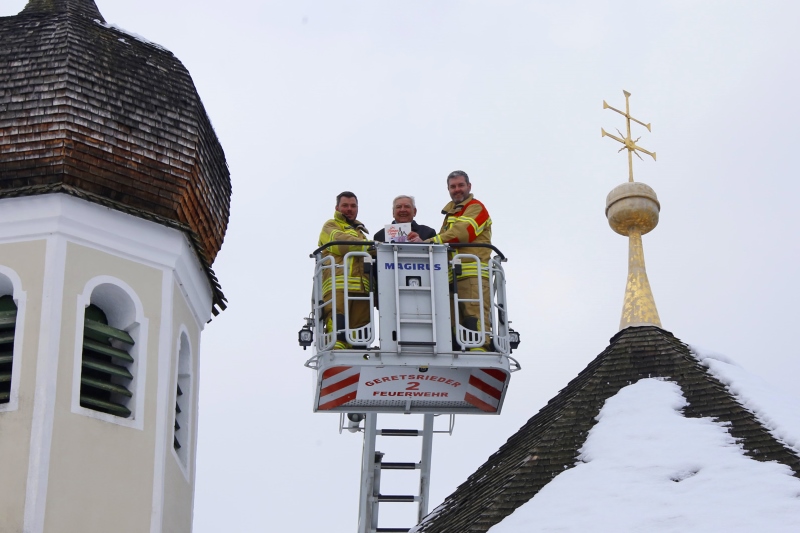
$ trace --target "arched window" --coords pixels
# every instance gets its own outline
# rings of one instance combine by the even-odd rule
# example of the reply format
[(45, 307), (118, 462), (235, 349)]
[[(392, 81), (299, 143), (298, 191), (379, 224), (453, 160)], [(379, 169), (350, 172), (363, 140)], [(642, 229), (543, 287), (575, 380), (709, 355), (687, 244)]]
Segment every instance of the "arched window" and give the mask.
[(4, 265), (0, 265), (0, 411), (12, 411), (18, 409), (23, 335), (23, 318), (25, 314), (25, 293), (22, 289), (21, 281), (16, 272)]
[(84, 328), (80, 399), (80, 406), (126, 418), (132, 414), (128, 404), (133, 395), (128, 386), (133, 378), (130, 368), (134, 360), (130, 353), (130, 349), (135, 343), (133, 339), (126, 331), (110, 326), (105, 312), (97, 305), (91, 304), (86, 309), (84, 319)]
[(124, 281), (106, 276), (101, 276), (89, 281), (85, 290), (78, 298), (78, 314), (74, 384), (73, 409), (86, 415), (95, 416), (110, 421), (141, 428), (142, 418), (136, 414), (142, 406), (146, 354), (143, 348), (146, 344), (146, 319), (143, 315), (140, 299)]
[(0, 297), (0, 404), (9, 403), (11, 395), (14, 343), (17, 313), (17, 307), (11, 295), (5, 295)]
[(183, 331), (180, 337), (178, 353), (175, 412), (174, 423), (173, 446), (180, 460), (186, 465), (188, 460), (190, 432), (192, 387), (191, 358), (191, 351), (187, 334)]

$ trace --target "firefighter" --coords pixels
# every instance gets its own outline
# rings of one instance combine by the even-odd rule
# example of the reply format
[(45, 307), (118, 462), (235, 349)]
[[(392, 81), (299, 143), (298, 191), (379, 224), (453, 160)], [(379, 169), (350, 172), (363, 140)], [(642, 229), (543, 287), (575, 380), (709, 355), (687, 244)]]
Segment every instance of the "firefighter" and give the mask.
[[(442, 211), (445, 217), (440, 233), (431, 238), (424, 239), (412, 232), (409, 236), (409, 242), (424, 242), (437, 244), (456, 243), (484, 243), (491, 244), (491, 228), (492, 222), (486, 207), (471, 194), (471, 184), (465, 171), (457, 170), (450, 173), (447, 178), (447, 187), (451, 200)], [(457, 249), (454, 253), (471, 254), (477, 256), (484, 269), (481, 273), (482, 280), (483, 308), (482, 313), (478, 302), (459, 302), (459, 316), (461, 325), (474, 331), (485, 331), (486, 341), (483, 347), (471, 348), (471, 351), (484, 351), (491, 350), (491, 306), (488, 270), (484, 270), (490, 261), (491, 249), (482, 247), (465, 247)], [(456, 276), (457, 290), (460, 298), (469, 299), (477, 299), (479, 294), (478, 283), (478, 263), (464, 259), (461, 266), (461, 273)]]
[[(367, 251), (368, 245), (356, 244), (369, 239), (365, 236), (368, 232), (364, 225), (356, 219), (358, 212), (358, 200), (355, 194), (349, 191), (345, 191), (336, 196), (335, 216), (324, 224), (319, 239), (319, 247), (334, 241), (353, 241), (354, 245), (335, 245), (328, 248), (322, 253), (323, 257), (333, 256), (336, 265), (343, 265), (345, 253), (356, 251)], [(323, 275), (323, 300), (328, 300), (335, 289), (336, 301), (335, 315), (330, 304), (322, 309), (322, 319), (328, 332), (344, 330), (345, 324), (345, 316), (344, 287), (347, 282), (348, 293), (353, 296), (368, 296), (370, 289), (369, 276), (364, 273), (364, 262), (362, 257), (351, 257), (346, 269), (336, 267), (335, 284), (327, 269)], [(370, 318), (369, 301), (355, 300), (349, 303), (349, 328), (354, 329), (367, 325)], [(351, 347), (345, 338), (345, 333), (342, 331), (338, 334), (334, 349), (347, 349)]]
[[(422, 240), (430, 238), (436, 235), (436, 231), (432, 228), (427, 226), (418, 224), (414, 219), (417, 212), (414, 196), (400, 195), (393, 200), (392, 209), (393, 219), (392, 223), (410, 223), (412, 232), (415, 232)], [(385, 229), (381, 229), (374, 235), (373, 239), (377, 242), (385, 242)]]

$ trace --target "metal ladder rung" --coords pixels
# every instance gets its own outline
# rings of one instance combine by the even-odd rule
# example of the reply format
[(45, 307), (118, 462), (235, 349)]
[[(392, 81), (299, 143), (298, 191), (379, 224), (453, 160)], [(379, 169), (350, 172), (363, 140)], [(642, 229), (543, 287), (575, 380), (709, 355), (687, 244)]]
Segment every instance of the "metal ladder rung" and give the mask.
[(380, 494), (376, 497), (374, 497), (375, 501), (386, 503), (413, 503), (419, 501), (419, 497), (411, 495), (386, 495)]
[(421, 291), (430, 292), (431, 290), (430, 286), (400, 286), (399, 285), (398, 290), (403, 291)]
[(406, 323), (427, 324), (433, 324), (433, 320), (427, 319), (406, 319), (400, 318), (399, 320), (401, 324)]
[(400, 257), (405, 257), (410, 258), (412, 257), (428, 259), (430, 254), (426, 253), (406, 252), (397, 252), (397, 256)]
[(421, 431), (417, 429), (381, 429), (376, 431), (376, 435), (389, 436), (420, 436)]
[(386, 470), (415, 470), (421, 467), (418, 463), (410, 462), (380, 462), (380, 468)]
[(374, 531), (377, 533), (407, 533), (412, 530), (410, 529), (412, 528), (378, 528)]

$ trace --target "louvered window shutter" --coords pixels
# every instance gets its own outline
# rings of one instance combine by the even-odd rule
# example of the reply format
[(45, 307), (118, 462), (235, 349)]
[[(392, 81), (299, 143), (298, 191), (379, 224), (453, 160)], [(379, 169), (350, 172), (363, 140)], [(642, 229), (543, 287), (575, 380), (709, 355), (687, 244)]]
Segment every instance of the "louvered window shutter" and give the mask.
[(129, 352), (134, 343), (132, 337), (125, 331), (109, 326), (105, 313), (98, 307), (92, 304), (85, 309), (80, 405), (86, 408), (126, 418), (130, 417), (131, 412), (124, 404), (133, 396), (128, 387), (133, 377), (129, 369), (134, 360)]
[(0, 403), (8, 403), (10, 399), (14, 340), (17, 311), (17, 307), (12, 297), (8, 295), (0, 297)]
[(174, 433), (173, 446), (176, 451), (182, 447), (180, 443), (179, 436), (182, 440), (183, 435), (181, 431), (181, 427), (179, 423), (179, 416), (181, 419), (182, 410), (180, 406), (182, 399), (183, 393), (179, 383), (176, 388), (175, 420), (174, 425)]

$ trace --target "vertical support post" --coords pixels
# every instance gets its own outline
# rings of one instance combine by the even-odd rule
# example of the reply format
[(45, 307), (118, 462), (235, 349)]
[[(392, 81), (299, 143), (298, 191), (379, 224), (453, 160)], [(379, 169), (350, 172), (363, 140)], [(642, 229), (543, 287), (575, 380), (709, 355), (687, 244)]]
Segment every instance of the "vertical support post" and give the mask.
[(371, 533), (375, 531), (377, 524), (377, 506), (373, 506), (374, 499), (375, 465), (375, 447), (377, 431), (377, 413), (366, 413), (364, 424), (364, 439), (362, 455), (361, 482), (359, 505), (358, 533)]
[(433, 252), (433, 246), (428, 246), (429, 281), (431, 308), (431, 317), (432, 339), (436, 350), (438, 350), (437, 330), (436, 311), (436, 298), (434, 277), (435, 271), (434, 267), (435, 263)]
[(399, 285), (398, 262), (398, 249), (396, 245), (393, 246), (394, 274), (395, 281), (394, 285), (396, 320), (396, 331), (397, 351), (398, 355), (401, 352), (402, 348), (400, 343), (402, 338), (401, 333), (400, 303)]
[(418, 514), (418, 524), (428, 513), (428, 509), (430, 485), (430, 475), (431, 469), (434, 420), (434, 414), (425, 413), (424, 417), (422, 441), (422, 451), (420, 463), (420, 484)]

